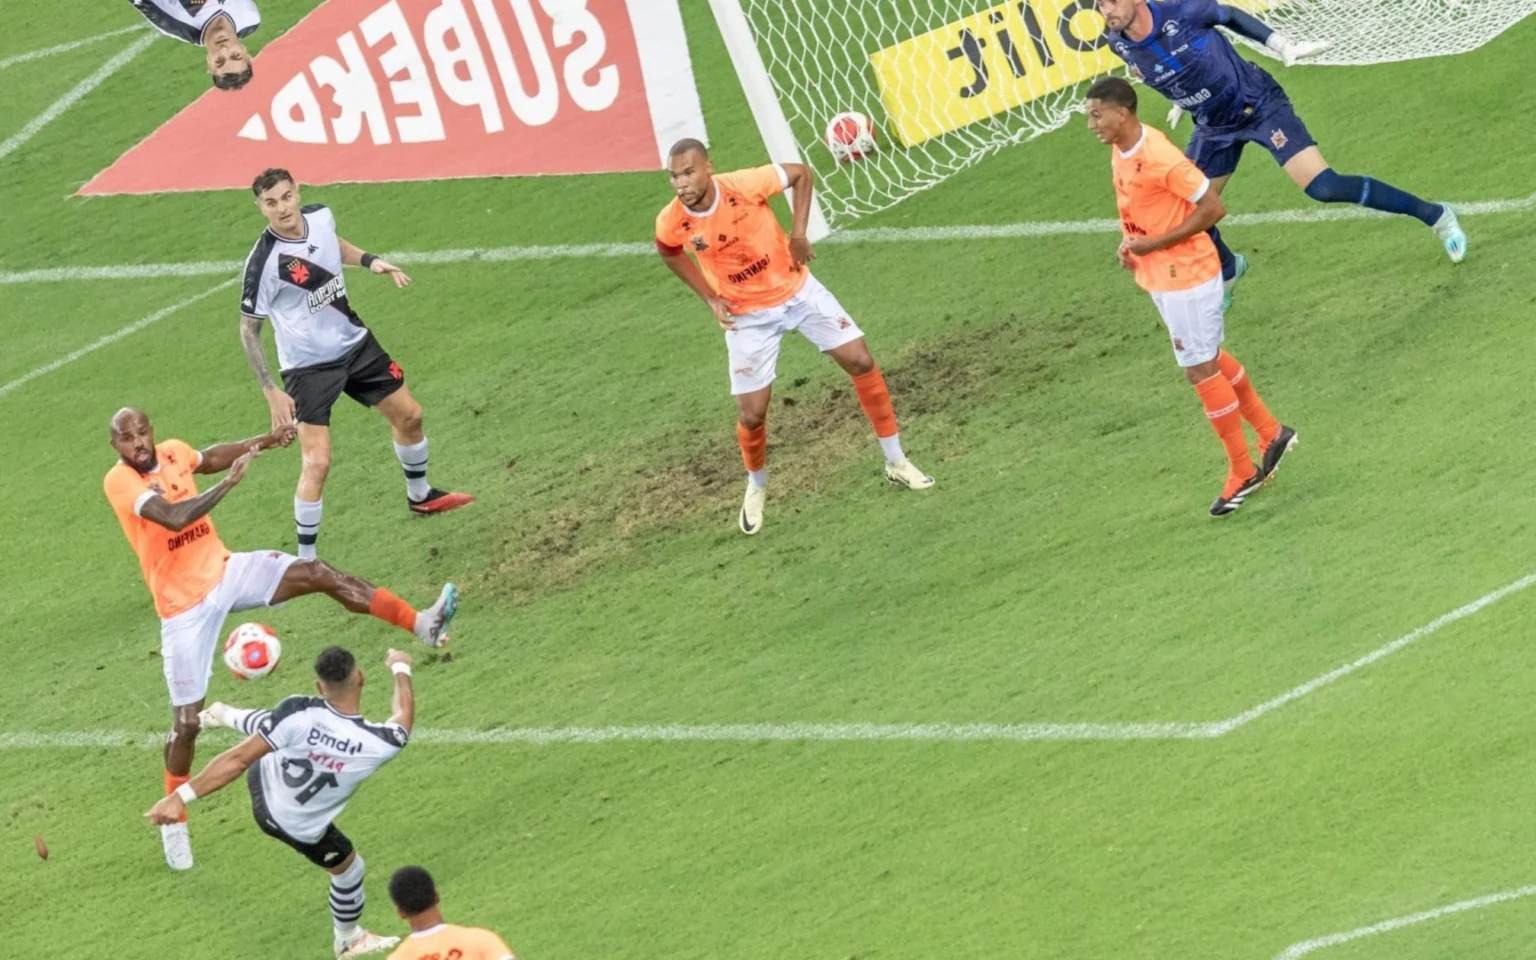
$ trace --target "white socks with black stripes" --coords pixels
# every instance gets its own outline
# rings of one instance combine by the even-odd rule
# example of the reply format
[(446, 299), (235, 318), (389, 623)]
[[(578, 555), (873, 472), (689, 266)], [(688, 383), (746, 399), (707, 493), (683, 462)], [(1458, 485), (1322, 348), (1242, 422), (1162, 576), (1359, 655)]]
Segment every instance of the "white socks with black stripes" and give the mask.
[(329, 904), (334, 924), (334, 938), (338, 948), (356, 937), (360, 933), (359, 921), (364, 907), (365, 897), (363, 885), (365, 873), (365, 864), (361, 854), (354, 854), (353, 861), (341, 874), (332, 874), (329, 895)]
[(317, 557), (317, 539), (322, 516), (323, 500), (308, 501), (295, 497), (294, 504), (298, 557), (302, 560), (311, 560)]
[(410, 445), (393, 444), (394, 450), (400, 462), (406, 478), (408, 498), (413, 502), (420, 502), (426, 499), (431, 489), (427, 479), (428, 453), (428, 440), (424, 437), (418, 443)]

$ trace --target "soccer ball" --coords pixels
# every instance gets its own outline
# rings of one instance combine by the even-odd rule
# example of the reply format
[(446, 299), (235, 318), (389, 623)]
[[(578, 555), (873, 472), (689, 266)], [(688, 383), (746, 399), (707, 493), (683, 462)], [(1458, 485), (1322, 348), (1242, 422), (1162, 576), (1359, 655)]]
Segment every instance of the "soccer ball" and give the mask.
[(224, 646), (224, 662), (233, 675), (242, 680), (256, 679), (268, 675), (277, 665), (281, 656), (281, 645), (275, 633), (267, 625), (255, 623), (243, 623), (230, 633)]
[(861, 159), (875, 149), (875, 139), (872, 124), (867, 116), (857, 112), (842, 112), (833, 117), (827, 126), (825, 141), (833, 156), (840, 162), (847, 162)]

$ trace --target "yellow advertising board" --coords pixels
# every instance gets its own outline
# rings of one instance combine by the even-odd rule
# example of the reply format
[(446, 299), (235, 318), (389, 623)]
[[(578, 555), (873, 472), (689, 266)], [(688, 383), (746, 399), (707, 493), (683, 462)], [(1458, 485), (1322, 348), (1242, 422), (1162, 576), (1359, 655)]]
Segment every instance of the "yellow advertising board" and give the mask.
[(871, 54), (870, 59), (893, 133), (900, 142), (910, 147), (1117, 68), (1122, 63), (1103, 42), (1104, 22), (1091, 0), (1012, 0)]

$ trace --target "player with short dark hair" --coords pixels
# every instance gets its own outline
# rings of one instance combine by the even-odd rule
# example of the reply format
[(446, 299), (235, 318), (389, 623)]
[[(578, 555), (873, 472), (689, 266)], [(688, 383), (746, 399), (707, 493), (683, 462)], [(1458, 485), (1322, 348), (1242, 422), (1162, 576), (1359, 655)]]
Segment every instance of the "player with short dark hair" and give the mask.
[(391, 878), (389, 886), (390, 894), (399, 914), (411, 926), (411, 932), (402, 944), (390, 955), (389, 960), (443, 960), (448, 957), (457, 960), (515, 960), (512, 952), (496, 933), (485, 929), (458, 926), (445, 923), (440, 909), (438, 893), (431, 875), (421, 866), (406, 866), (397, 870)]
[[(1225, 206), (1208, 178), (1159, 131), (1138, 121), (1136, 90), (1121, 77), (1106, 77), (1091, 85), (1086, 103), (1089, 130), (1111, 148), (1112, 176), (1124, 236), (1117, 255), (1123, 268), (1134, 272), (1137, 284), (1150, 294), (1169, 331), (1176, 360), (1196, 392), (1229, 460), (1229, 469), (1221, 493), (1210, 506), (1210, 515), (1219, 517), (1233, 513), (1264, 485), (1296, 442), (1296, 432), (1275, 419), (1264, 405), (1241, 364), (1222, 348), (1224, 329), (1220, 262), (1207, 231), (1225, 215)], [(1253, 461), (1244, 430), (1245, 420), (1259, 436), (1260, 463)]]
[(222, 90), (237, 90), (249, 83), (253, 75), (251, 56), (242, 41), (260, 26), (260, 15), (254, 0), (129, 0), (135, 8), (160, 33), (178, 41), (204, 47), (207, 70), (215, 87)]
[[(1339, 174), (1330, 167), (1281, 87), (1267, 71), (1238, 55), (1231, 42), (1217, 27), (1224, 27), (1274, 51), (1287, 67), (1328, 50), (1328, 42), (1290, 40), (1243, 10), (1210, 0), (1095, 0), (1107, 24), (1106, 41), (1136, 77), (1172, 101), (1171, 125), (1187, 110), (1195, 125), (1185, 151), (1219, 194), (1238, 165), (1245, 143), (1255, 143), (1267, 149), (1290, 177), (1311, 198), (1320, 202), (1352, 203), (1380, 211), (1411, 216), (1433, 229), (1452, 262), (1460, 262), (1466, 254), (1467, 238), (1449, 204), (1429, 202), (1372, 177)], [(1245, 258), (1233, 254), (1214, 227), (1210, 234), (1221, 259), (1225, 305), (1229, 307), (1232, 288), (1248, 267)]]
[[(338, 236), (334, 214), (323, 205), (302, 206), (298, 186), (287, 169), (269, 168), (256, 177), (252, 187), (257, 207), (269, 223), (246, 260), (241, 298), (241, 339), (248, 362), (268, 402), (273, 430), (297, 427), (303, 462), (293, 505), (299, 557), (315, 558), (323, 507), (322, 495), (331, 460), (330, 421), (332, 407), (343, 392), (362, 405), (377, 408), (392, 427), (394, 450), (405, 474), (409, 510), (417, 514), (441, 513), (474, 502), (470, 495), (436, 489), (427, 480), (428, 444), (422, 428), (422, 410), (405, 382), (405, 375), (349, 304), (342, 265), (360, 265), (374, 274), (390, 275), (398, 290), (412, 281), (401, 269)], [(272, 320), (283, 386), (273, 381), (261, 337), (261, 327), (267, 318)]]
[[(104, 491), (138, 560), (161, 622), (161, 661), (173, 709), (173, 725), (164, 750), (165, 788), (168, 794), (188, 779), (200, 727), (199, 718), (226, 616), (235, 611), (281, 604), (293, 598), (323, 592), (354, 613), (366, 613), (411, 632), (430, 646), (442, 645), (457, 608), (457, 587), (447, 583), (434, 606), (419, 612), (392, 593), (317, 560), (302, 560), (278, 550), (231, 554), (220, 539), (209, 514), (241, 480), (250, 462), (264, 450), (292, 442), (292, 428), (237, 442), (209, 446), (200, 451), (177, 439), (156, 443), (152, 424), (141, 410), (125, 408), (113, 415), (109, 439), (119, 459), (104, 478)], [(192, 867), (193, 861), (186, 824), (178, 821), (161, 830), (167, 864), (180, 871)], [(227, 472), (226, 478), (200, 494), (194, 476)]]
[(385, 724), (369, 723), (360, 713), (365, 676), (350, 652), (336, 645), (321, 652), (315, 663), (317, 697), (291, 695), (270, 711), (238, 708), (216, 702), (201, 714), (204, 725), (229, 727), (247, 734), (245, 741), (215, 757), (200, 773), (155, 804), (144, 816), (161, 825), (183, 820), (188, 802), (221, 789), (246, 772), (253, 816), (264, 833), (288, 845), (331, 875), (328, 900), (334, 927), (333, 946), (338, 959), (377, 953), (399, 944), (399, 938), (377, 936), (359, 925), (365, 902), (365, 862), (334, 822), (363, 781), (400, 753), (408, 741), (414, 718), (414, 696), (411, 681), (411, 657), (391, 649), (385, 660), (394, 675), (392, 714)]
[[(815, 256), (806, 235), (813, 181), (812, 169), (802, 164), (778, 164), (716, 175), (704, 143), (684, 138), (669, 150), (669, 174), (675, 196), (656, 219), (656, 246), (668, 268), (708, 305), (724, 334), (728, 351), (731, 389), (738, 406), (737, 439), (749, 478), (737, 525), (748, 536), (761, 530), (766, 494), (766, 420), (783, 335), (796, 329), (851, 376), (858, 400), (874, 428), (886, 460), (885, 475), (890, 482), (914, 489), (930, 488), (935, 481), (906, 459), (886, 382), (868, 348), (861, 329), (806, 266)], [(767, 201), (790, 187), (794, 189), (792, 232), (787, 237)]]

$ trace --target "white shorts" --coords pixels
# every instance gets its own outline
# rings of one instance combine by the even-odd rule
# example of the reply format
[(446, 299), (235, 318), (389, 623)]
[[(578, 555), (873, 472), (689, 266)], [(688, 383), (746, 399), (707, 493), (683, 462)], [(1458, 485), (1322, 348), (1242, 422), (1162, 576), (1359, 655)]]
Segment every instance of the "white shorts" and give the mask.
[(1219, 275), (1196, 287), (1177, 291), (1150, 293), (1169, 332), (1177, 362), (1180, 367), (1190, 367), (1216, 359), (1224, 340), (1223, 291), (1222, 279)]
[(808, 277), (801, 290), (782, 304), (736, 317), (736, 329), (726, 332), (732, 395), (739, 395), (754, 392), (770, 385), (776, 377), (776, 365), (783, 335), (796, 329), (821, 352), (829, 351), (863, 337), (863, 333), (827, 288), (812, 275)]
[(197, 605), (163, 621), (161, 653), (165, 676), (173, 707), (194, 703), (206, 697), (215, 652), (219, 649), (223, 624), (228, 613), (269, 605), (286, 571), (299, 558), (279, 551), (232, 553), (227, 563), (223, 577)]

